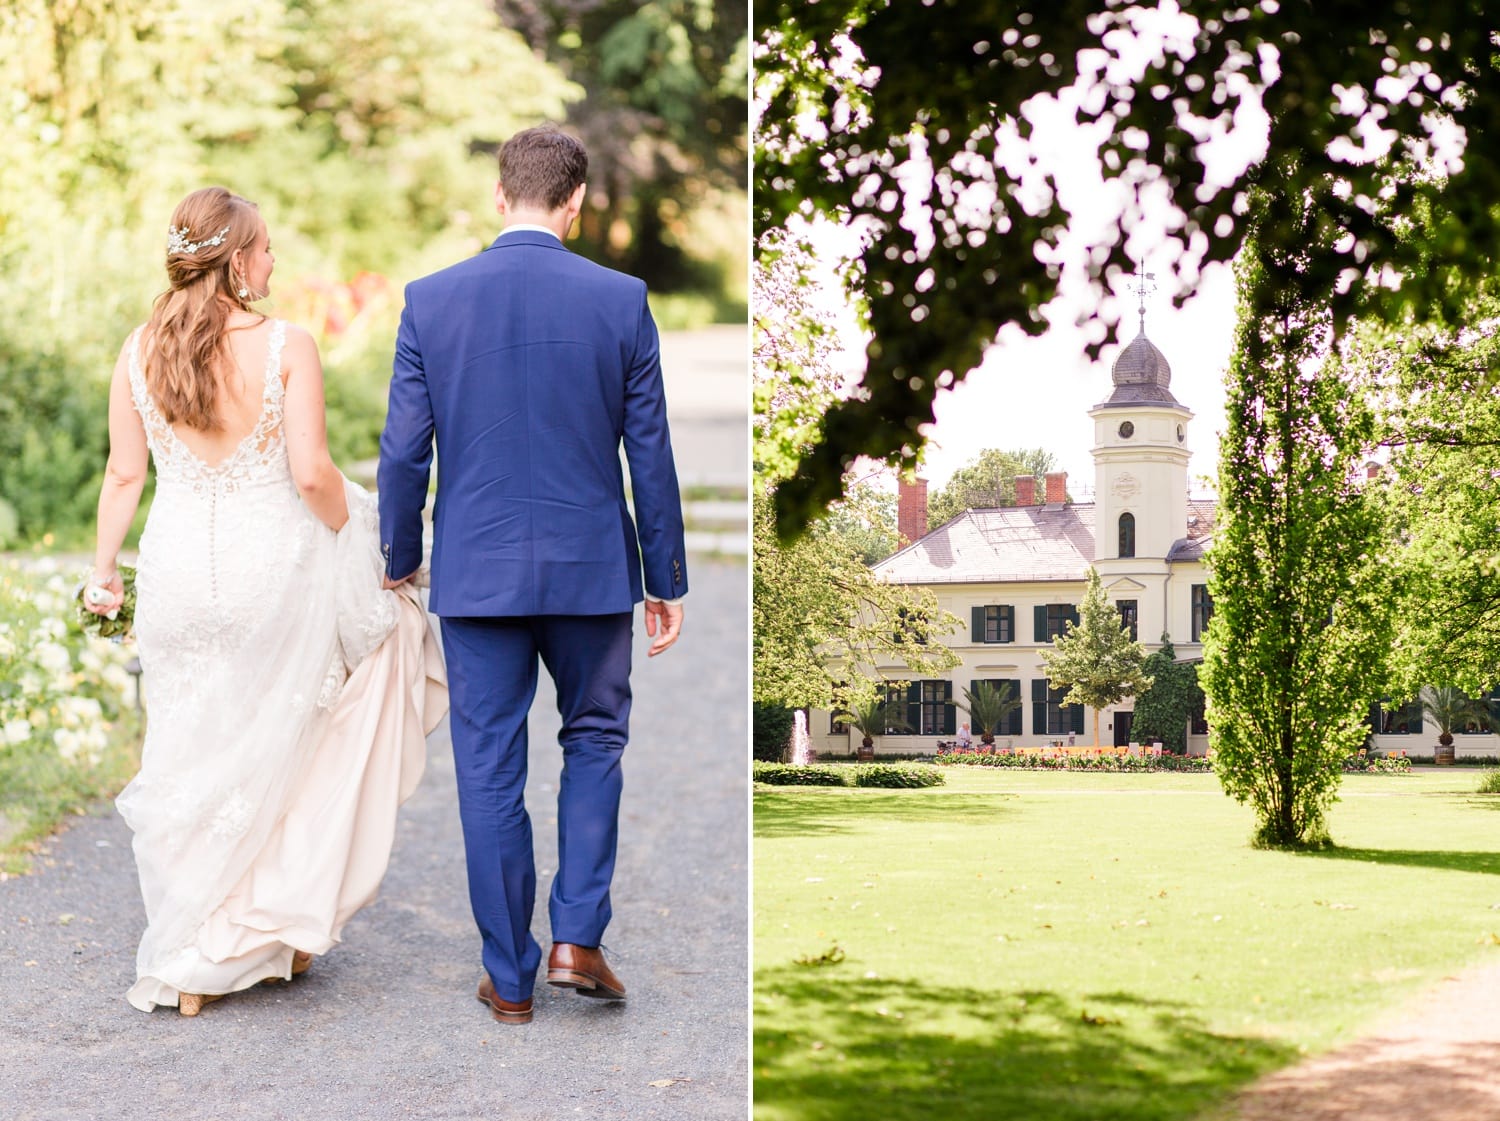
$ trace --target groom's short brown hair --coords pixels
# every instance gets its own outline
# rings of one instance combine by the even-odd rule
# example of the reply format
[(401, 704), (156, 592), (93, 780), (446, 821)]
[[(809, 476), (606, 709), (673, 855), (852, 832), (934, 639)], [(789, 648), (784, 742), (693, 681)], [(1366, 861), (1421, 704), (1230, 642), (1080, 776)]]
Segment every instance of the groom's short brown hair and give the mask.
[(542, 125), (518, 132), (502, 145), (499, 154), (499, 177), (508, 204), (543, 208), (549, 212), (563, 207), (577, 187), (585, 181), (588, 164), (587, 153), (580, 141), (553, 125)]

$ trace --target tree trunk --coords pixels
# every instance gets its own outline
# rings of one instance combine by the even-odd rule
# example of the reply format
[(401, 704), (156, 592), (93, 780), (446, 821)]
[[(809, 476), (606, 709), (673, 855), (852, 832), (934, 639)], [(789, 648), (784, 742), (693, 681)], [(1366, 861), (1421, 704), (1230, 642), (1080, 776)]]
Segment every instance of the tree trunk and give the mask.
[(1094, 745), (1096, 749), (1100, 747), (1099, 728), (1099, 721), (1100, 713), (1096, 707), (1093, 711)]

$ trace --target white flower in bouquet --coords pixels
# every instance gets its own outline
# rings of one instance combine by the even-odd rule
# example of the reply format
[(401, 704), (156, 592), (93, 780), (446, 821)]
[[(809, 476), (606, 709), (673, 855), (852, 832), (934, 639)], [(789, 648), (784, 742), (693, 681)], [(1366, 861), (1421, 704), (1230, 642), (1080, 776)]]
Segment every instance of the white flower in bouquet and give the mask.
[(8, 721), (0, 730), (0, 734), (8, 745), (18, 746), (30, 739), (32, 734), (32, 726), (28, 720), (21, 718)]

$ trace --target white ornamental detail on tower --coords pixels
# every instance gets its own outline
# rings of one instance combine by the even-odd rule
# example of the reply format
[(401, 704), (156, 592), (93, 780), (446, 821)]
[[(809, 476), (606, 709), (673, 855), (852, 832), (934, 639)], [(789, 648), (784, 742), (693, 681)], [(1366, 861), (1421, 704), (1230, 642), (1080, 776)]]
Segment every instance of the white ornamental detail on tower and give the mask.
[(1129, 472), (1121, 472), (1115, 476), (1111, 488), (1113, 495), (1122, 500), (1128, 500), (1140, 493), (1142, 486), (1139, 480)]

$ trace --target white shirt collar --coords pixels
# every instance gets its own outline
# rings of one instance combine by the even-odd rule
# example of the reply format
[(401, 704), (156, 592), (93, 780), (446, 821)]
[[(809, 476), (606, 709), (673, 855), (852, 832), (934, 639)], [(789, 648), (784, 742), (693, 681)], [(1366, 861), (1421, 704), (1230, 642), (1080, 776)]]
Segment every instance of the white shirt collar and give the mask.
[(513, 224), (504, 228), (498, 236), (502, 237), (510, 233), (527, 232), (538, 232), (548, 234), (561, 241), (553, 230), (539, 224)]

